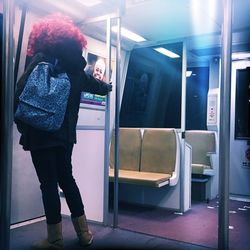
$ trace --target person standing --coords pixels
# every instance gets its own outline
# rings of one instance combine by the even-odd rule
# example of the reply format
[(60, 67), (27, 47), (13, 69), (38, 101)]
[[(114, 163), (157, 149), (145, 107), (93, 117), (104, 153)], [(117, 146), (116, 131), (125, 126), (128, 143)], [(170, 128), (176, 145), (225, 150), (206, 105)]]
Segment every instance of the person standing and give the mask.
[(83, 90), (94, 94), (107, 95), (112, 89), (112, 85), (99, 80), (84, 72), (86, 62), (82, 55), (83, 51), (87, 43), (85, 36), (74, 24), (70, 18), (61, 14), (53, 14), (46, 17), (34, 24), (29, 37), (27, 55), (31, 60), (25, 71), (17, 83), (15, 94), (14, 111), (17, 109), (19, 97), (30, 74), (37, 64), (41, 62), (48, 62), (52, 64), (56, 64), (56, 70), (60, 73), (66, 73), (69, 78), (71, 86), (67, 107), (63, 123), (60, 129), (54, 132), (43, 131), (32, 127), (20, 121), (15, 120), (18, 129), (21, 134), (19, 142), (25, 151), (30, 151), (33, 164), (35, 168), (40, 185), (47, 226), (47, 239), (42, 240), (33, 244), (31, 248), (35, 250), (42, 249), (64, 249), (62, 230), (62, 223), (60, 197), (58, 191), (58, 186), (63, 190), (67, 204), (71, 213), (71, 218), (81, 246), (91, 245), (93, 239), (93, 235), (89, 230), (82, 200), (78, 187), (72, 174), (72, 166), (71, 159), (73, 147), (76, 142), (76, 130), (80, 101), (80, 95)]

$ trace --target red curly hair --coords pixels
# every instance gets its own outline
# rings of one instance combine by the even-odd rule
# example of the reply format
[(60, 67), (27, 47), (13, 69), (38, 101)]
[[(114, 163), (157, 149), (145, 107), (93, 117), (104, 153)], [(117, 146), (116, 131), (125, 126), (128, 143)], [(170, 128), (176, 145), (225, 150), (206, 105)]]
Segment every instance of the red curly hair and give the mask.
[(31, 32), (29, 37), (27, 53), (28, 56), (32, 56), (39, 52), (44, 52), (44, 53), (53, 51), (58, 49), (58, 47), (67, 41), (74, 45), (78, 49), (82, 51), (84, 47), (86, 49), (87, 42), (85, 37), (78, 27), (75, 26), (73, 22), (70, 18), (59, 13), (53, 14), (44, 18), (40, 21), (34, 24)]

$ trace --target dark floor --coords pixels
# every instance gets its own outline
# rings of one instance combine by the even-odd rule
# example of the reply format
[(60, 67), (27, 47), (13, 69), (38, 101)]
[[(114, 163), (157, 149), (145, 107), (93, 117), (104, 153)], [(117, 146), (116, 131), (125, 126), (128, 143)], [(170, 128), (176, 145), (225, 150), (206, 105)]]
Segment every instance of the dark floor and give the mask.
[[(218, 213), (219, 203), (217, 199), (207, 202), (193, 202), (190, 210), (181, 215), (169, 210), (158, 208), (137, 206), (130, 204), (119, 204), (119, 227), (123, 229), (143, 233), (150, 235), (178, 241), (191, 243), (191, 244), (204, 246), (216, 249), (218, 245)], [(250, 250), (250, 203), (240, 201), (230, 200), (229, 205), (229, 250)]]
[[(128, 230), (118, 228), (106, 227), (99, 224), (94, 223), (90, 223), (89, 226), (94, 235), (94, 240), (92, 245), (87, 248), (90, 249), (149, 249), (184, 250), (210, 250), (212, 249), (200, 246), (172, 240), (165, 239), (160, 237), (151, 236), (144, 234), (140, 233), (136, 233)], [(41, 221), (35, 223), (13, 229), (11, 231), (11, 250), (28, 250), (33, 242), (41, 239), (46, 236), (46, 221)], [(65, 216), (63, 218), (63, 232), (65, 245), (65, 249), (77, 250), (81, 249), (78, 245), (70, 218), (71, 217)]]
[[(129, 204), (119, 204), (118, 228), (106, 227), (100, 224), (90, 223), (90, 228), (94, 235), (94, 242), (88, 249), (113, 249), (117, 248), (124, 249), (160, 249), (183, 250), (199, 250), (217, 249), (218, 243), (218, 211), (219, 203), (216, 199), (208, 203), (204, 202), (193, 203), (191, 209), (185, 213), (181, 215), (165, 209), (136, 206)], [(229, 234), (229, 250), (250, 250), (250, 203), (230, 200), (229, 223), (230, 227)], [(11, 230), (11, 250), (27, 250), (33, 242), (45, 237), (46, 235), (46, 225), (45, 221), (41, 221), (35, 223), (20, 227)], [(63, 216), (63, 231), (66, 249), (79, 249), (71, 221), (68, 216)], [(110, 211), (110, 226), (112, 223), (113, 213)]]

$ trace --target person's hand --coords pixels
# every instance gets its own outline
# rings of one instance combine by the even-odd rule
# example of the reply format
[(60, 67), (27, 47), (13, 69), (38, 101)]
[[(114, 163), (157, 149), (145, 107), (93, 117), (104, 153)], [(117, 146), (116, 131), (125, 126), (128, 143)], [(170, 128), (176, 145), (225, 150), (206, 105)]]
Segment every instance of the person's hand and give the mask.
[(111, 81), (108, 85), (107, 83), (107, 88), (109, 92), (112, 91), (112, 84)]

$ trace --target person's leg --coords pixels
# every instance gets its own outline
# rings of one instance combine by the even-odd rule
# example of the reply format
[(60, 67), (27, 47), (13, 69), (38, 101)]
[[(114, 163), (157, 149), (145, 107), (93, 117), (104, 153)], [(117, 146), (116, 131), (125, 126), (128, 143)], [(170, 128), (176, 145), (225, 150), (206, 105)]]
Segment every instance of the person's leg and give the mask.
[(42, 192), (42, 197), (45, 213), (47, 225), (47, 232), (48, 236), (47, 239), (42, 240), (33, 244), (31, 248), (35, 250), (44, 249), (63, 249), (62, 225), (61, 220), (61, 215), (60, 211), (61, 209), (57, 183), (57, 156), (58, 148), (47, 148), (49, 149), (44, 149), (33, 151), (31, 153), (32, 160), (35, 167), (38, 178), (40, 183), (40, 187)]
[(36, 171), (40, 184), (40, 188), (42, 192), (42, 196), (43, 202), (46, 218), (47, 224), (55, 224), (61, 222), (61, 209), (60, 200), (58, 192), (57, 162), (58, 147), (50, 147), (52, 148), (47, 148), (39, 150), (31, 151), (32, 160), (35, 167)]
[(61, 189), (62, 189), (66, 199), (67, 204), (70, 210), (71, 214), (72, 217), (76, 217), (80, 216), (84, 214), (84, 207), (81, 196), (79, 190), (72, 173), (72, 168), (71, 159), (73, 146), (71, 144), (66, 148), (62, 147), (60, 148), (60, 152), (58, 155), (57, 174), (58, 172), (58, 182)]
[(84, 207), (81, 196), (79, 190), (72, 173), (72, 165), (71, 160), (73, 145), (69, 145), (66, 149), (61, 147), (61, 156), (59, 162), (57, 171), (59, 180), (58, 178), (60, 188), (63, 190), (69, 209), (70, 209), (72, 221), (80, 243), (82, 246), (91, 245), (93, 238), (92, 233), (89, 231), (86, 217), (84, 211)]

